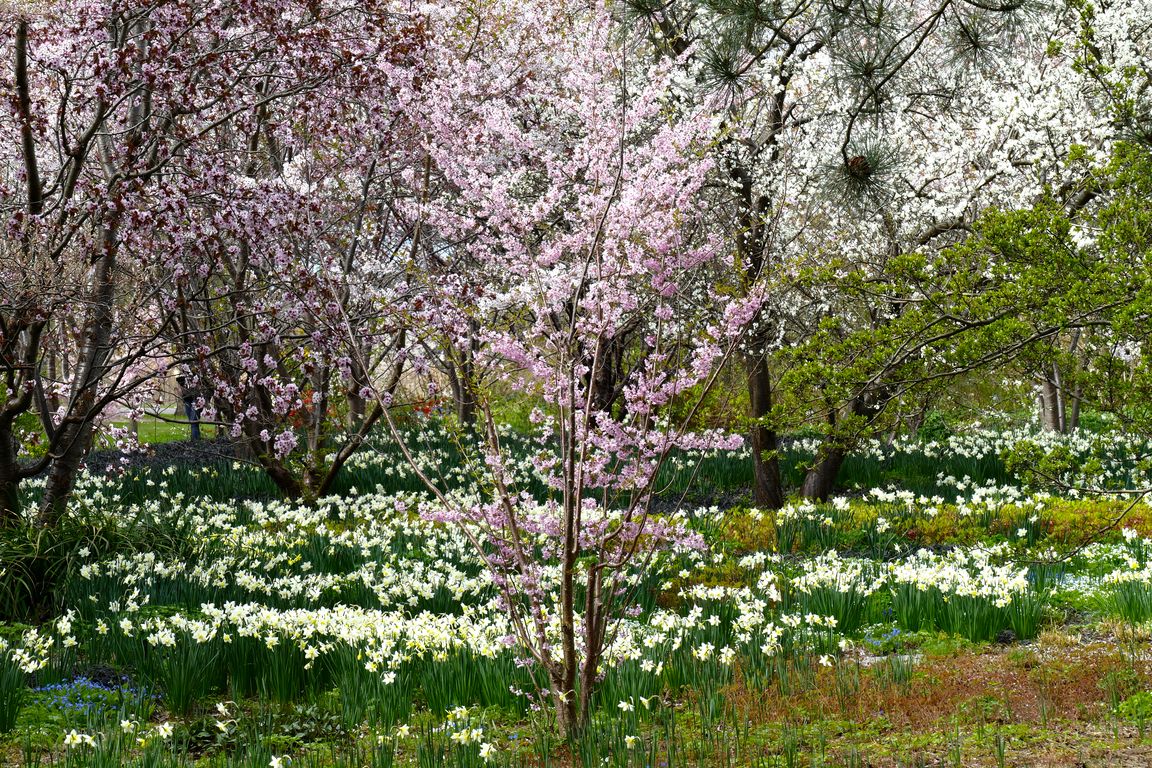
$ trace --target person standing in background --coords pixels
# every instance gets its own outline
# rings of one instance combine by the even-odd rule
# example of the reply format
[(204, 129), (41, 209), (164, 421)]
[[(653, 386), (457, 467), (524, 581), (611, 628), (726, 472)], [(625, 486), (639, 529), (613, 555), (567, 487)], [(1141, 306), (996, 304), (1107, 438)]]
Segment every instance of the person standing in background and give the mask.
[(183, 375), (177, 375), (176, 381), (180, 389), (180, 395), (183, 405), (184, 413), (190, 425), (191, 439), (197, 441), (201, 439), (199, 413), (196, 407), (200, 394), (198, 390), (188, 386), (188, 378)]

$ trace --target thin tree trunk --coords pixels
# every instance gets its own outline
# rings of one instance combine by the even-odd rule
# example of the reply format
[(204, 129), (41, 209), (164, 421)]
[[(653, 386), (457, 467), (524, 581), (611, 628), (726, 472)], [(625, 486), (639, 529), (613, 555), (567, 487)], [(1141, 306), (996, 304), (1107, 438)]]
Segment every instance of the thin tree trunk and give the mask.
[(610, 587), (607, 596), (603, 592), (602, 572), (598, 562), (588, 563), (588, 571), (585, 587), (584, 630), (585, 660), (581, 671), (577, 728), (582, 730), (587, 726), (592, 704), (592, 698), (596, 685), (597, 674), (603, 649), (606, 627), (613, 597)]
[[(1069, 354), (1074, 373), (1075, 387), (1064, 397), (1065, 411), (1063, 427), (1066, 433), (1076, 430), (1079, 426), (1083, 389), (1079, 375), (1087, 365), (1087, 343), (1083, 353), (1078, 352), (1084, 335), (1081, 329), (1077, 328), (1073, 332), (1069, 348)], [(1068, 385), (1065, 383), (1062, 390)]]
[(348, 413), (348, 425), (349, 431), (355, 432), (359, 430), (363, 424), (367, 414), (367, 400), (360, 394), (363, 389), (370, 388), (371, 382), (358, 357), (353, 355), (350, 364), (350, 384), (347, 389)]
[(454, 394), (456, 401), (456, 413), (460, 426), (468, 432), (474, 432), (477, 425), (477, 402), (474, 385), (475, 365), (470, 352), (460, 365), (456, 378), (458, 387)]
[(466, 347), (448, 353), (446, 370), (452, 392), (454, 409), (460, 427), (467, 432), (475, 432), (477, 424), (478, 404), (476, 393), (476, 377), (475, 358), (479, 348), (476, 342), (477, 325), (476, 321), (470, 321)]
[(1043, 428), (1047, 431), (1061, 432), (1060, 409), (1060, 403), (1061, 395), (1057, 381), (1054, 377), (1051, 370), (1046, 370), (1043, 375), (1041, 389), (1041, 419)]
[(563, 705), (557, 710), (558, 722), (565, 737), (573, 735), (579, 727), (578, 703), (575, 691), (578, 665), (574, 604), (574, 585), (577, 549), (575, 519), (576, 514), (575, 505), (580, 503), (571, 498), (566, 500), (563, 547), (564, 551), (561, 575), (559, 612), (562, 673), (558, 682)]
[(1066, 423), (1066, 432), (1072, 432), (1079, 428), (1083, 392), (1082, 388), (1078, 386), (1072, 396), (1072, 405)]
[(59, 409), (61, 404), (58, 387), (55, 386), (58, 375), (58, 356), (56, 350), (50, 350), (47, 357), (47, 372), (49, 381), (53, 386), (49, 387), (47, 395), (47, 403), (51, 413), (45, 416), (56, 413)]
[(41, 524), (54, 526), (64, 512), (83, 461), (90, 448), (94, 430), (94, 420), (98, 414), (97, 386), (103, 375), (111, 347), (115, 285), (116, 229), (107, 225), (102, 232), (102, 252), (96, 264), (92, 280), (91, 300), (84, 326), (84, 340), (73, 384), (73, 399), (68, 408), (69, 413), (61, 425), (52, 449), (58, 452), (53, 457), (40, 508)]
[[(784, 496), (778, 456), (779, 440), (775, 429), (766, 423), (772, 407), (772, 385), (768, 360), (769, 343), (763, 326), (765, 317), (754, 318), (748, 335), (745, 362), (749, 396), (750, 444), (752, 454), (754, 499), (759, 506), (774, 509), (784, 507)], [(729, 176), (738, 184), (739, 218), (740, 224), (736, 238), (737, 261), (747, 287), (765, 278), (769, 266), (766, 256), (768, 234), (766, 215), (770, 208), (770, 199), (765, 194), (756, 194), (753, 176), (749, 168), (735, 162), (728, 167)], [(783, 116), (776, 110), (770, 119), (779, 129)]]
[(751, 421), (750, 442), (754, 480), (754, 497), (757, 505), (771, 509), (778, 509), (784, 506), (784, 495), (778, 455), (779, 449), (779, 439), (776, 430), (765, 423), (772, 409), (772, 385), (766, 355), (753, 353), (746, 358), (746, 364), (749, 398), (749, 416)]

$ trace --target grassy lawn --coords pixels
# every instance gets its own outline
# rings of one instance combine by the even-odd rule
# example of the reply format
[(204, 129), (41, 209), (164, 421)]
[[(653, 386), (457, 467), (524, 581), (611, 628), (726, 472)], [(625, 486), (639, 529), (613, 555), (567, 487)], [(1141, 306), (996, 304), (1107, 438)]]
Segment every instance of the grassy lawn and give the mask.
[[(147, 417), (137, 423), (137, 431), (139, 442), (143, 444), (159, 444), (190, 439), (190, 428), (182, 415), (170, 417), (172, 421)], [(202, 425), (201, 434), (203, 439), (214, 439), (216, 432), (216, 427), (212, 425)], [(129, 428), (132, 424), (127, 421), (113, 421), (113, 425), (119, 428)]]

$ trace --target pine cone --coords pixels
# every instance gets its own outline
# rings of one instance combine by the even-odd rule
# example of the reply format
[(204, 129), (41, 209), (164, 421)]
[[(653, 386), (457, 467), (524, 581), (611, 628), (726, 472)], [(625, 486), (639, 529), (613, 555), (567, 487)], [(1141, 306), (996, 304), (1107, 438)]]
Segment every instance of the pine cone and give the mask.
[(872, 172), (872, 168), (867, 158), (863, 155), (857, 155), (848, 159), (846, 165), (849, 175), (858, 179), (866, 179)]

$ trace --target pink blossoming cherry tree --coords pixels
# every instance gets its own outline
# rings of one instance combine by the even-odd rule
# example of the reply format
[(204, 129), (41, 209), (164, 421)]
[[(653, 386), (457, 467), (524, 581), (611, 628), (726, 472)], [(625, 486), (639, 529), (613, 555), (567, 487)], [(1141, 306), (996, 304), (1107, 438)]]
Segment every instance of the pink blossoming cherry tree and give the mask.
[[(423, 514), (462, 526), (485, 558), (516, 630), (508, 643), (518, 645), (545, 674), (561, 732), (570, 735), (584, 726), (604, 650), (621, 630), (640, 578), (663, 549), (702, 545), (679, 517), (656, 516), (651, 505), (661, 465), (672, 450), (736, 448), (741, 440), (716, 432), (691, 432), (671, 413), (690, 414), (758, 304), (754, 297), (734, 302), (714, 292), (712, 273), (724, 256), (697, 200), (711, 168), (705, 138), (713, 127), (705, 112), (680, 107), (670, 77), (674, 65), (640, 66), (602, 8), (573, 3), (501, 3), (483, 22), (446, 3), (428, 21), (432, 41), (426, 70), (398, 97), (426, 137), (429, 195), (409, 210), (431, 252), (460, 265), (450, 275), (427, 280), (418, 321), (429, 347), (465, 345), (476, 358), (471, 386), (478, 412), (475, 442), (483, 471), (478, 490), (453, 494), (428, 472), (422, 476), (434, 495)], [(531, 415), (540, 442), (531, 473), (516, 465), (493, 414), (494, 392), (525, 392), (541, 405)], [(544, 475), (549, 490), (545, 498), (528, 492), (527, 475)]]

